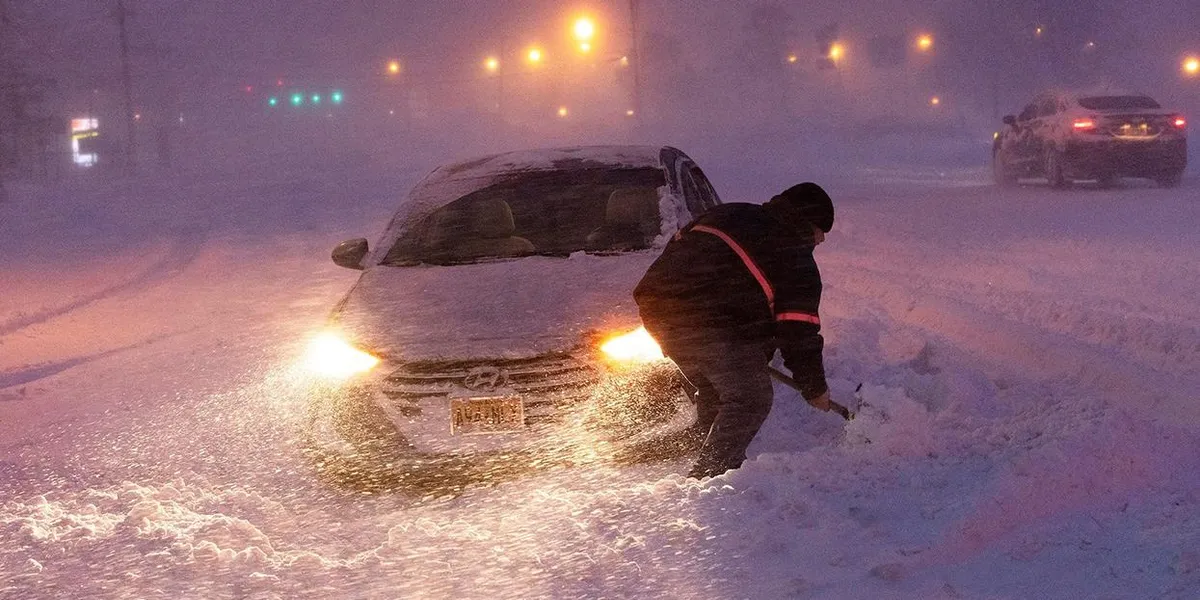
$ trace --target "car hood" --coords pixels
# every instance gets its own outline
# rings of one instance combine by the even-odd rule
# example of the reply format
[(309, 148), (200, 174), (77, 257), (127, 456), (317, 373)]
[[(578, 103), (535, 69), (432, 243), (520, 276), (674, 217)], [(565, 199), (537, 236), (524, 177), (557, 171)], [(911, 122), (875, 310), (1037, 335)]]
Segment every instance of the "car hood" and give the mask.
[(598, 333), (626, 333), (640, 324), (632, 290), (659, 252), (654, 250), (609, 256), (598, 256), (576, 253), (567, 258), (539, 257), (456, 266), (374, 267), (367, 269), (333, 315), (334, 324), (360, 347), (386, 359), (398, 361), (450, 360), (474, 358), (521, 358), (575, 349)]

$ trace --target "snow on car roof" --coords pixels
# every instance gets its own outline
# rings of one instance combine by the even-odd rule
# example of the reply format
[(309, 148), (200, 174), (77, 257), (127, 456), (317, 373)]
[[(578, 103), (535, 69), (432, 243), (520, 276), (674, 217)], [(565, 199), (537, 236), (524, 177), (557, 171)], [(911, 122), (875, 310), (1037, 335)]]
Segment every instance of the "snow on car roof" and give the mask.
[(505, 173), (591, 166), (599, 167), (603, 166), (632, 168), (661, 166), (660, 155), (662, 148), (654, 146), (584, 146), (515, 151), (474, 158), (442, 166), (430, 173), (422, 183), (426, 185), (443, 181), (491, 177)]
[(415, 223), (426, 217), (447, 203), (486, 186), (493, 180), (512, 173), (584, 168), (661, 168), (661, 146), (609, 145), (552, 148), (506, 152), (455, 162), (438, 167), (417, 184), (397, 211), (378, 242), (371, 248), (366, 264), (377, 262), (385, 251)]

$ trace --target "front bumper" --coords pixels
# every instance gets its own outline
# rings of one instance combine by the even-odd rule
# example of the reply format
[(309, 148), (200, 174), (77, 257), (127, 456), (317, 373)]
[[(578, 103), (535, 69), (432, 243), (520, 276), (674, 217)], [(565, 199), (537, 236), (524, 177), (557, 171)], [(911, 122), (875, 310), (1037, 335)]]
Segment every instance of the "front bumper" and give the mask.
[[(566, 354), (517, 360), (462, 361), (381, 365), (378, 377), (331, 390), (313, 400), (319, 412), (329, 415), (336, 435), (348, 446), (386, 452), (389, 461), (406, 469), (415, 464), (430, 466), (470, 463), (502, 457), (530, 457), (548, 454), (582, 456), (593, 455), (606, 440), (600, 431), (640, 431), (681, 403), (682, 380), (673, 364), (666, 360), (619, 369)], [(466, 399), (499, 396), (519, 398), (523, 409), (523, 427), (501, 432), (462, 433), (453, 426), (452, 403)]]
[(1071, 141), (1067, 143), (1064, 154), (1064, 166), (1068, 176), (1076, 178), (1121, 177), (1142, 177), (1153, 178), (1182, 172), (1186, 168), (1187, 158), (1186, 138), (1139, 140), (1110, 139), (1093, 141)]

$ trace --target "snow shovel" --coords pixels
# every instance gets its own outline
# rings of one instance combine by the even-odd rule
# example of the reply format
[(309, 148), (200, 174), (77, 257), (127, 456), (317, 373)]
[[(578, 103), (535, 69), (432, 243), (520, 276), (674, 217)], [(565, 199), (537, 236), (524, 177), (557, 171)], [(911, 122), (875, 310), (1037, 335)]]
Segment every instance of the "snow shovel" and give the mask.
[[(800, 386), (793, 378), (785, 374), (773, 366), (768, 365), (768, 369), (771, 376), (777, 380), (800, 392)], [(855, 415), (846, 407), (836, 402), (830, 400), (830, 409), (838, 414), (848, 421), (853, 419)]]

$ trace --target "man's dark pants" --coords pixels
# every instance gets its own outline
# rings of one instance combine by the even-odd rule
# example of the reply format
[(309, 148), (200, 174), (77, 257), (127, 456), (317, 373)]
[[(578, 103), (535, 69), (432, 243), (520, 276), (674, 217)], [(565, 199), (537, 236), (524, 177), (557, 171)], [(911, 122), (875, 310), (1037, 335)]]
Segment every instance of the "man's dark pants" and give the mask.
[(696, 462), (689, 474), (693, 478), (711, 477), (739, 467), (745, 459), (745, 452), (767, 417), (773, 401), (773, 390), (767, 364), (775, 349), (772, 342), (764, 340), (741, 341), (736, 331), (691, 331), (684, 333), (664, 327), (650, 329), (667, 355), (676, 363), (685, 377), (697, 390), (697, 427), (706, 434)]

